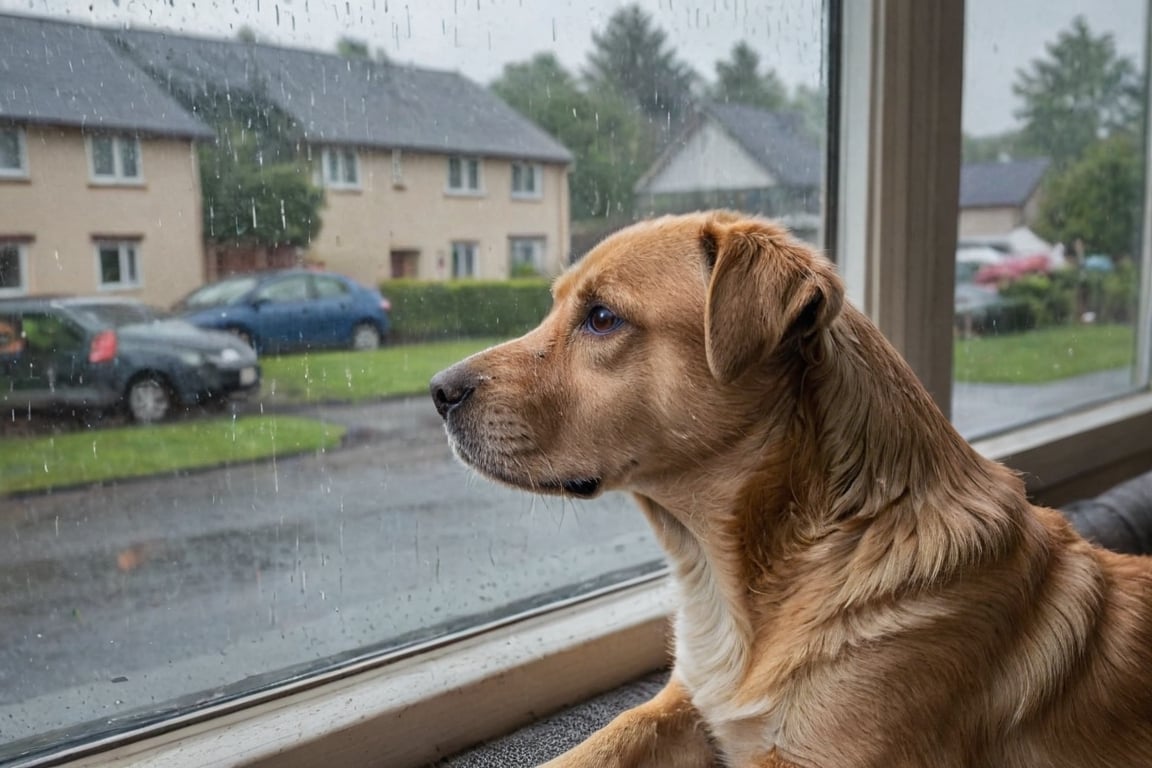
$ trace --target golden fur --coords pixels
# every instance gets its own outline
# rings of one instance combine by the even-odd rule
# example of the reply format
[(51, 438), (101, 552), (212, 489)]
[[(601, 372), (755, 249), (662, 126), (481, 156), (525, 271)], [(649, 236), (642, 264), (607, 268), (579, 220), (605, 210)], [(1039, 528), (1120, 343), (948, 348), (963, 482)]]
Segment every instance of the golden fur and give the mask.
[(649, 220), (613, 235), (557, 280), (550, 315), (529, 334), (468, 358), (434, 378), (431, 387), (457, 455), (487, 476), (529, 491), (587, 496), (606, 490), (631, 490), (670, 558), (680, 597), (673, 673), (667, 688), (651, 702), (623, 714), (580, 746), (546, 764), (552, 768), (702, 768), (964, 766), (1011, 768), (1152, 766), (1152, 562), (1102, 551), (1081, 540), (1057, 512), (1030, 506), (1017, 476), (974, 452), (941, 414), (904, 362), (865, 316), (844, 302), (842, 283), (828, 262), (771, 222), (714, 212)]

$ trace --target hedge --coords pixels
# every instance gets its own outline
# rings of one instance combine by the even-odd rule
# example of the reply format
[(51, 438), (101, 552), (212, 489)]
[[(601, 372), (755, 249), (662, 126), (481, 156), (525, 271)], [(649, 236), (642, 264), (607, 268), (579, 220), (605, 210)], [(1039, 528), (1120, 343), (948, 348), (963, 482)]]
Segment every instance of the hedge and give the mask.
[(404, 342), (466, 337), (512, 337), (531, 330), (547, 313), (552, 304), (548, 280), (536, 278), (499, 281), (464, 280), (445, 282), (435, 282), (411, 280), (389, 280), (378, 287), (392, 305), (393, 339)]

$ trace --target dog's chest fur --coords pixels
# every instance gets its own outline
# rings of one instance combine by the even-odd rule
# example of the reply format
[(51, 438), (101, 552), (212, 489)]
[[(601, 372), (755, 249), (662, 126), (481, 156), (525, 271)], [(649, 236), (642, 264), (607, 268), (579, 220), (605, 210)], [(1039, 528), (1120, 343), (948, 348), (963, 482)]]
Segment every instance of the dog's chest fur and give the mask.
[(689, 535), (664, 541), (674, 565), (675, 580), (679, 595), (679, 607), (676, 619), (676, 674), (690, 693), (694, 704), (709, 727), (718, 746), (732, 768), (749, 764), (775, 747), (781, 726), (781, 706), (769, 697), (758, 697), (746, 703), (739, 701), (740, 685), (748, 669), (751, 651), (751, 629), (733, 608), (718, 577), (701, 548)]

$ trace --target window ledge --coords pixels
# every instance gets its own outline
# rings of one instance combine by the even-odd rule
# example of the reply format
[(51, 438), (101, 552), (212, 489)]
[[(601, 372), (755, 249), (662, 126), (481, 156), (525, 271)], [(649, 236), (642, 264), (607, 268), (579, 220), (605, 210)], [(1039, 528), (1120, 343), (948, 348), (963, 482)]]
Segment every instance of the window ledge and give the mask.
[(673, 602), (664, 578), (657, 578), (487, 631), (458, 642), (388, 664), (365, 662), (363, 669), (342, 670), (340, 678), (256, 704), (240, 701), (195, 715), (195, 720), (164, 733), (101, 752), (99, 744), (83, 747), (87, 755), (62, 764), (59, 755), (34, 765), (192, 767), (208, 765), (290, 768), (323, 765), (332, 768), (370, 764), (417, 768), (667, 665), (667, 619)]

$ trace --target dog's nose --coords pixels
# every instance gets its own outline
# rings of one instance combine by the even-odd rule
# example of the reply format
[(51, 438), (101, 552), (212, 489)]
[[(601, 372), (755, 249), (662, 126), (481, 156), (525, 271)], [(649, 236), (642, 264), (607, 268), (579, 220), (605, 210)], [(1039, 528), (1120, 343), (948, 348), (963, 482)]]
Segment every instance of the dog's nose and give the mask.
[(461, 364), (457, 364), (434, 375), (430, 381), (429, 389), (437, 411), (442, 418), (446, 419), (449, 413), (464, 403), (475, 389), (475, 377), (468, 368)]

